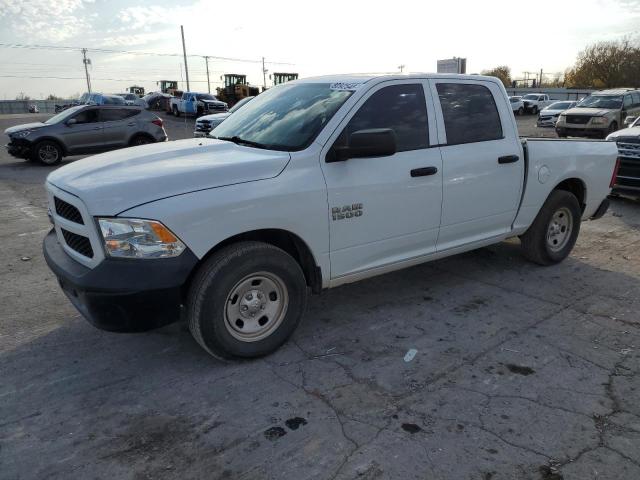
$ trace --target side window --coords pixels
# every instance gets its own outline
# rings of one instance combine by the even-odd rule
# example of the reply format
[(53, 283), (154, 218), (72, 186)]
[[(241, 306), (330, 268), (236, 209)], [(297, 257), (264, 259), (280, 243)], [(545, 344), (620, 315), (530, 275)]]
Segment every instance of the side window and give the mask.
[(76, 120), (76, 124), (82, 124), (93, 123), (98, 122), (98, 108), (93, 108), (91, 109), (84, 110), (72, 117)]
[(101, 121), (105, 122), (112, 121), (116, 121), (123, 120), (137, 114), (139, 111), (132, 109), (109, 108), (101, 110)]
[(452, 84), (442, 83), (436, 85), (443, 114), (448, 145), (452, 145), (503, 139), (503, 133), (499, 113), (493, 96), (489, 89), (483, 85), (454, 83)]
[(396, 136), (396, 151), (401, 152), (427, 148), (429, 143), (427, 114), (423, 86), (419, 84), (405, 84), (385, 87), (371, 95), (351, 119), (336, 142), (338, 144), (344, 144), (347, 140), (347, 135), (357, 131), (370, 129), (385, 128), (393, 130)]
[(626, 94), (628, 95), (624, 95), (623, 100), (623, 108), (626, 109), (632, 107), (633, 103), (631, 96), (632, 95)]

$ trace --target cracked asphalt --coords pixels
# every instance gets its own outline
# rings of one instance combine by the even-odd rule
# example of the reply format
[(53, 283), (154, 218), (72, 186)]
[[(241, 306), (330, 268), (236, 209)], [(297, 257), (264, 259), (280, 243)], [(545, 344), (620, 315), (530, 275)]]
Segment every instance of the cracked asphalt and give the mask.
[[(584, 223), (573, 255), (560, 265), (544, 268), (528, 263), (521, 256), (516, 240), (335, 289), (311, 298), (305, 319), (291, 341), (271, 356), (255, 361), (220, 363), (199, 348), (182, 323), (144, 334), (114, 334), (96, 330), (81, 318), (60, 291), (41, 254), (41, 241), (49, 227), (42, 183), (50, 169), (13, 159), (0, 154), (0, 232), (3, 247), (0, 251), (0, 478), (5, 479), (284, 479), (567, 480), (640, 478), (640, 201), (628, 198), (613, 198), (611, 210), (599, 221)], [(167, 122), (171, 138), (189, 135), (190, 127), (171, 119)], [(35, 118), (0, 118), (0, 129)], [(410, 348), (418, 351), (410, 362), (403, 361)], [(526, 116), (519, 121), (525, 130), (532, 120)]]

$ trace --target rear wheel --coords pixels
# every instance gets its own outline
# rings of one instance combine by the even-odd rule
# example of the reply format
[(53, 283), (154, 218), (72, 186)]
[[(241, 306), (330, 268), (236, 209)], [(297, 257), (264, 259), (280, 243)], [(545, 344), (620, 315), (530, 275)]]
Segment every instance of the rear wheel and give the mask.
[(306, 306), (307, 288), (304, 275), (298, 263), (284, 251), (269, 244), (258, 242), (242, 242), (227, 247), (216, 253), (204, 263), (194, 278), (188, 295), (187, 310), (190, 331), (198, 343), (213, 356), (220, 358), (250, 358), (268, 354), (280, 347), (291, 335), (299, 323)]
[(580, 230), (581, 210), (578, 200), (572, 193), (562, 190), (554, 190), (544, 204), (530, 228), (520, 237), (524, 256), (528, 259), (541, 265), (550, 265), (561, 262), (569, 255), (575, 244)]
[(33, 161), (37, 161), (45, 165), (52, 166), (60, 163), (63, 156), (62, 148), (54, 141), (45, 140), (36, 144), (32, 151), (31, 158)]
[(153, 140), (149, 137), (145, 135), (137, 135), (132, 138), (130, 142), (130, 146), (138, 146), (153, 143)]

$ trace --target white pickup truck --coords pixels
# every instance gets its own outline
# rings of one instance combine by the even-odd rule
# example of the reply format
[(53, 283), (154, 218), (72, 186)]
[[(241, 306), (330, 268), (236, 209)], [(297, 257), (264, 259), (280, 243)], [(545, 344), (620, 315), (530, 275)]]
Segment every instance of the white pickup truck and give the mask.
[(139, 331), (184, 318), (197, 342), (212, 355), (224, 358), (261, 356), (275, 350), (291, 335), (303, 315), (308, 294), (520, 236), (525, 258), (546, 266), (562, 261), (572, 251), (582, 220), (604, 215), (617, 155), (615, 142), (534, 139), (521, 141), (507, 95), (500, 81), (491, 77), (425, 74), (406, 76), (329, 76), (289, 82), (262, 93), (216, 128), (216, 138), (200, 138), (124, 149), (69, 164), (49, 174), (46, 183), (53, 229), (44, 240), (44, 257), (71, 301), (94, 326), (113, 331)]

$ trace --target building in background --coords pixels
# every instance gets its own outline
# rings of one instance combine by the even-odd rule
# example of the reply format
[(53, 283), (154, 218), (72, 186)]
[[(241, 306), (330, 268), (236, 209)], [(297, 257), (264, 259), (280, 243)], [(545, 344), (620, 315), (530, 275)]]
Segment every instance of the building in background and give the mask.
[(437, 60), (437, 73), (447, 73), (466, 74), (466, 58), (454, 57), (450, 59)]

